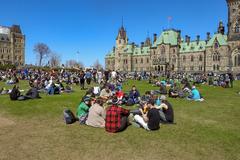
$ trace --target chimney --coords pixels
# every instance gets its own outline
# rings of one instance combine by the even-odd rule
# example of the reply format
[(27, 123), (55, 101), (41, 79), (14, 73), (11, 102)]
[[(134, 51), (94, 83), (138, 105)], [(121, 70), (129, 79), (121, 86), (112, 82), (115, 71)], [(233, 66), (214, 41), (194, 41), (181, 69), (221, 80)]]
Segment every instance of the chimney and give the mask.
[(197, 46), (199, 43), (200, 39), (200, 35), (197, 35)]
[(181, 30), (178, 30), (178, 38), (177, 38), (179, 45), (181, 42)]
[(155, 32), (154, 37), (153, 43), (155, 43), (157, 40), (157, 34)]
[(133, 51), (135, 47), (135, 43), (133, 42), (131, 43), (132, 47), (132, 51)]
[(210, 32), (207, 32), (207, 41), (209, 41), (211, 37), (210, 36)]
[(185, 35), (185, 42), (189, 41), (188, 40), (188, 35)]
[(186, 35), (185, 37), (185, 41), (189, 46), (190, 40), (190, 36)]
[(141, 42), (141, 50), (144, 46), (144, 42)]

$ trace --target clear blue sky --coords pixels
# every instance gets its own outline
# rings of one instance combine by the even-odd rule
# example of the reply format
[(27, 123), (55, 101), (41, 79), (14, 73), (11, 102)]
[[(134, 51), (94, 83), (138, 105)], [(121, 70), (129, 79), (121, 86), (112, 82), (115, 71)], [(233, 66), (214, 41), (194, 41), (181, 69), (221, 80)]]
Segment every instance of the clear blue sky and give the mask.
[(161, 0), (0, 0), (0, 6), (1, 10), (0, 19), (0, 25), (9, 26), (13, 24), (19, 24), (23, 32), (26, 36), (26, 63), (36, 64), (36, 56), (33, 52), (33, 46), (38, 42), (46, 43), (53, 51), (59, 53), (63, 62), (70, 59), (77, 59), (77, 51), (80, 52), (80, 59), (86, 66), (90, 66), (97, 58), (104, 65), (104, 55), (115, 45), (115, 41), (121, 22), (122, 17), (124, 17), (124, 26), (126, 27), (129, 40), (138, 43), (145, 40), (148, 30), (151, 37), (153, 33), (160, 34), (164, 28), (168, 28), (168, 23), (167, 16), (173, 17), (170, 27), (182, 30), (182, 38), (186, 34), (190, 35), (194, 40), (198, 33), (204, 40), (208, 31), (212, 34), (217, 30), (218, 21), (222, 20), (226, 26), (227, 22), (227, 5), (225, 0)]

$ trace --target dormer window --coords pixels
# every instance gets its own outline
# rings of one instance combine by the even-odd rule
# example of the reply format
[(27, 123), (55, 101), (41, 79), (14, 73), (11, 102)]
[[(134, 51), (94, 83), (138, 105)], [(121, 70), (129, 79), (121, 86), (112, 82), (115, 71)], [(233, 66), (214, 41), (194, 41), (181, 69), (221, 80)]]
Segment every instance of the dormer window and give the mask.
[(219, 48), (219, 46), (218, 42), (215, 42), (214, 47), (215, 49)]

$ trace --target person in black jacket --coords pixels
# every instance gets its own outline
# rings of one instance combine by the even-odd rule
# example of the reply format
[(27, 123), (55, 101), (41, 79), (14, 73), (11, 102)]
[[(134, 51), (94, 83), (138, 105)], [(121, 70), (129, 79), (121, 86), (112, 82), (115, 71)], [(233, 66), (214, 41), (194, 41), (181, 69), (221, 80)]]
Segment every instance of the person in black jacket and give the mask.
[(20, 98), (21, 94), (19, 90), (19, 87), (15, 85), (14, 86), (10, 94), (10, 99), (13, 100), (17, 100), (18, 98), (19, 96)]

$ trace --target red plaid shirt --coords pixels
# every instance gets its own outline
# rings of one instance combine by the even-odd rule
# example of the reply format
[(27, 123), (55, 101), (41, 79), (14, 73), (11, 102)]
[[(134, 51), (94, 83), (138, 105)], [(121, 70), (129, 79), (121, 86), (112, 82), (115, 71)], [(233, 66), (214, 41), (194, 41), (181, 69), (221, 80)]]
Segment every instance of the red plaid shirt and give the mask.
[(124, 116), (128, 116), (129, 114), (129, 110), (116, 106), (112, 105), (114, 106), (112, 106), (107, 110), (106, 114), (106, 118), (105, 127), (106, 131), (114, 133), (117, 132), (121, 125), (121, 118)]

